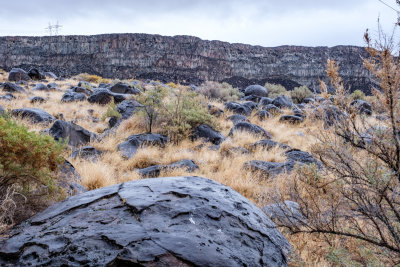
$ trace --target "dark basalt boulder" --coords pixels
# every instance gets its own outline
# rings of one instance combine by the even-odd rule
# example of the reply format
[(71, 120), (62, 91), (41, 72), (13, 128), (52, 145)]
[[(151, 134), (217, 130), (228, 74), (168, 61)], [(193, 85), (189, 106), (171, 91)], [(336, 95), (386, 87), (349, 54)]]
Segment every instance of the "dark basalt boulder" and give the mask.
[(364, 114), (370, 116), (372, 115), (372, 107), (370, 103), (366, 101), (359, 99), (355, 100), (350, 103), (350, 106), (353, 106), (357, 110), (359, 114)]
[(293, 150), (286, 151), (285, 154), (287, 157), (287, 161), (293, 161), (298, 162), (304, 164), (315, 164), (320, 167), (323, 165), (309, 153), (307, 152), (296, 149), (291, 149)]
[(58, 186), (59, 186), (64, 189), (68, 196), (71, 196), (83, 193), (88, 191), (80, 184), (81, 182), (81, 178), (79, 174), (75, 169), (73, 165), (68, 161), (66, 160), (65, 159), (63, 163), (59, 165), (59, 169), (57, 177), (58, 182)]
[(113, 99), (114, 101), (114, 103), (119, 103), (125, 100), (126, 99), (125, 95), (119, 94), (114, 93), (107, 89), (98, 89), (93, 92), (93, 94), (88, 98), (88, 102), (92, 103), (96, 103), (101, 105), (105, 105), (110, 103)]
[(252, 95), (247, 95), (249, 96), (245, 96), (239, 99), (242, 101), (250, 101), (258, 103), (259, 102), (261, 97), (260, 96)]
[(47, 77), (45, 78), (57, 79), (58, 78), (57, 75), (56, 75), (52, 72), (44, 72), (43, 74)]
[(138, 134), (129, 136), (126, 140), (126, 141), (118, 145), (118, 149), (121, 153), (123, 157), (127, 158), (131, 158), (134, 154), (136, 154), (137, 149), (147, 146), (155, 146), (164, 147), (165, 145), (168, 141), (168, 137), (163, 135), (157, 134), (151, 133), (153, 134)]
[(43, 103), (47, 101), (42, 97), (38, 96), (37, 96), (33, 97), (30, 98), (30, 103)]
[(77, 157), (88, 160), (96, 160), (101, 156), (103, 152), (96, 149), (95, 147), (91, 146), (85, 146), (73, 152), (72, 151), (71, 158), (77, 158)]
[(124, 100), (116, 107), (117, 111), (122, 115), (122, 119), (127, 119), (133, 115), (138, 108), (144, 108), (144, 106), (138, 102), (134, 100)]
[(304, 119), (302, 117), (294, 115), (284, 115), (282, 116), (281, 116), (279, 120), (280, 122), (284, 122), (294, 124), (300, 123), (304, 121)]
[(191, 139), (194, 140), (201, 139), (214, 144), (214, 145), (218, 145), (223, 141), (225, 137), (220, 133), (216, 131), (211, 127), (208, 125), (204, 124), (199, 126), (194, 129), (191, 135)]
[(187, 159), (183, 160), (166, 165), (155, 165), (145, 168), (140, 169), (138, 170), (139, 174), (143, 177), (157, 177), (159, 176), (161, 171), (167, 171), (171, 170), (182, 169), (188, 172), (193, 172), (198, 169), (199, 169), (198, 165), (196, 164), (191, 160)]
[(54, 90), (58, 88), (58, 85), (56, 83), (52, 82), (53, 83), (48, 83), (47, 86), (49, 89), (53, 89)]
[(226, 119), (232, 121), (234, 125), (235, 123), (236, 125), (236, 123), (244, 121), (245, 122), (249, 122), (248, 118), (246, 116), (238, 114), (235, 114), (230, 116)]
[(259, 100), (258, 105), (260, 107), (262, 107), (267, 105), (272, 104), (273, 100), (272, 98), (267, 97), (263, 97)]
[(20, 117), (25, 119), (29, 119), (34, 123), (49, 123), (55, 120), (56, 120), (56, 118), (45, 111), (41, 109), (35, 108), (23, 108), (19, 109), (15, 109), (10, 112), (14, 116), (20, 116)]
[(86, 144), (93, 140), (97, 138), (96, 134), (95, 134), (72, 122), (68, 122), (61, 120), (57, 120), (52, 126), (49, 131), (50, 135), (57, 141), (63, 141), (68, 140), (69, 145), (74, 147)]
[(273, 100), (272, 104), (279, 108), (290, 108), (294, 105), (293, 104), (292, 100), (287, 97), (283, 95), (277, 97)]
[(27, 72), (26, 72), (22, 69), (18, 68), (14, 68), (9, 72), (8, 81), (18, 81), (22, 80), (27, 81), (31, 80)]
[(246, 96), (251, 95), (262, 97), (268, 97), (268, 90), (264, 87), (260, 85), (251, 85), (247, 87), (244, 92)]
[(225, 103), (225, 107), (226, 109), (231, 111), (236, 114), (239, 114), (247, 116), (251, 114), (251, 109), (248, 107), (242, 104), (235, 102), (232, 101), (232, 102)]
[(39, 83), (33, 87), (32, 90), (39, 91), (50, 91), (51, 89), (49, 87), (42, 83)]
[(231, 147), (227, 149), (221, 151), (221, 154), (226, 157), (233, 157), (237, 155), (247, 155), (251, 153), (248, 149), (238, 146), (236, 147)]
[(281, 109), (276, 106), (272, 104), (268, 104), (264, 106), (263, 105), (262, 110), (268, 111), (270, 114), (274, 115), (281, 114), (284, 112)]
[(7, 82), (2, 85), (3, 91), (14, 93), (15, 92), (25, 92), (25, 90), (20, 86), (14, 83), (8, 82)]
[(269, 162), (258, 160), (251, 160), (253, 161), (246, 162), (243, 166), (243, 168), (255, 173), (262, 175), (263, 177), (267, 179), (272, 178), (277, 175), (286, 172), (290, 172), (293, 168), (292, 164), (287, 164), (286, 162), (280, 163), (282, 162)]
[(217, 182), (202, 177), (171, 177), (138, 180), (90, 191), (70, 198), (54, 205), (33, 217), (30, 221), (12, 230), (9, 239), (0, 241), (0, 265), (25, 266), (155, 266), (170, 266), (287, 266), (290, 244), (264, 212), (234, 190)]
[(314, 104), (315, 103), (315, 99), (313, 98), (307, 98), (303, 99), (302, 103), (310, 104)]
[(46, 78), (47, 77), (38, 70), (39, 69), (33, 68), (28, 71), (28, 76), (33, 80), (41, 80)]
[(12, 93), (9, 92), (4, 95), (0, 96), (0, 100), (10, 101), (16, 98)]
[(251, 111), (255, 109), (257, 107), (257, 103), (256, 103), (252, 101), (247, 101), (242, 104), (247, 107), (251, 110)]
[(66, 91), (63, 95), (61, 99), (61, 102), (67, 103), (70, 102), (77, 102), (86, 100), (86, 95), (83, 93), (78, 93), (71, 91)]
[(255, 117), (256, 116), (261, 120), (263, 120), (272, 116), (271, 115), (268, 111), (263, 110), (259, 110), (255, 113)]
[(93, 92), (92, 90), (88, 89), (90, 87), (73, 86), (75, 87), (73, 87), (67, 90), (69, 91), (77, 93), (82, 93), (86, 95), (86, 96), (90, 96)]
[(229, 136), (233, 136), (236, 132), (247, 132), (252, 134), (259, 135), (266, 138), (272, 138), (271, 134), (266, 131), (266, 130), (259, 126), (258, 125), (247, 122), (239, 122), (233, 126), (229, 133)]
[(264, 139), (266, 140), (261, 140), (256, 142), (251, 146), (253, 149), (262, 148), (266, 150), (269, 150), (277, 146), (285, 150), (289, 150), (291, 149), (290, 146), (287, 145), (282, 143), (276, 142), (272, 140), (268, 139)]
[(114, 93), (123, 94), (140, 94), (141, 92), (141, 91), (133, 86), (130, 85), (125, 83), (119, 82), (118, 82), (110, 88), (110, 91)]

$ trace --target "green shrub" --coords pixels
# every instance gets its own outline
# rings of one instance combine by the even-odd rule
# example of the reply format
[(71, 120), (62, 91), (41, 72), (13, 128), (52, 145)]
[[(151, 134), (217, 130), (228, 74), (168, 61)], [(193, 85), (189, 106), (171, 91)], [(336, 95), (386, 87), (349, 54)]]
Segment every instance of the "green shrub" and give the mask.
[(223, 83), (208, 81), (204, 83), (198, 88), (198, 93), (199, 93), (207, 97), (212, 99), (216, 99), (224, 101), (235, 101), (239, 99), (242, 95), (242, 93), (236, 88), (234, 88), (229, 84), (225, 82)]
[(366, 98), (366, 96), (364, 92), (360, 90), (356, 89), (358, 90), (356, 90), (352, 93), (350, 95), (350, 99), (353, 100), (365, 100)]
[(82, 73), (78, 75), (75, 77), (79, 80), (86, 81), (92, 83), (110, 83), (111, 81), (110, 79), (106, 79), (101, 77), (101, 76), (89, 74), (87, 73)]
[(107, 111), (102, 115), (102, 119), (103, 121), (108, 118), (115, 117), (118, 119), (119, 119), (123, 116), (117, 111), (117, 105), (113, 102), (115, 101), (111, 101), (108, 106)]
[[(0, 227), (14, 223), (13, 216), (15, 209), (25, 206), (32, 205), (31, 198), (35, 198), (36, 203), (46, 199), (52, 199), (56, 197), (56, 193), (62, 193), (56, 182), (56, 176), (59, 164), (63, 161), (61, 154), (63, 149), (63, 145), (53, 140), (50, 136), (37, 134), (37, 133), (28, 131), (26, 127), (18, 124), (9, 118), (0, 117), (0, 205), (2, 209), (2, 216), (0, 216)], [(17, 204), (12, 197), (16, 195), (20, 196), (20, 200)], [(25, 204), (22, 200), (27, 200)]]
[(276, 84), (272, 84), (267, 82), (264, 86), (268, 91), (268, 96), (272, 98), (278, 97), (279, 96), (284, 95), (288, 96), (288, 92), (285, 87), (281, 86), (283, 85)]
[(178, 143), (185, 138), (188, 137), (192, 129), (202, 124), (207, 124), (216, 127), (215, 123), (215, 119), (202, 104), (201, 97), (186, 87), (181, 86), (171, 92), (162, 109), (163, 121), (164, 129), (166, 130), (167, 134), (174, 143)]
[(302, 103), (305, 98), (308, 98), (313, 97), (313, 94), (310, 89), (306, 86), (302, 86), (294, 88), (294, 90), (290, 92), (291, 97), (294, 103), (299, 104), (297, 103)]

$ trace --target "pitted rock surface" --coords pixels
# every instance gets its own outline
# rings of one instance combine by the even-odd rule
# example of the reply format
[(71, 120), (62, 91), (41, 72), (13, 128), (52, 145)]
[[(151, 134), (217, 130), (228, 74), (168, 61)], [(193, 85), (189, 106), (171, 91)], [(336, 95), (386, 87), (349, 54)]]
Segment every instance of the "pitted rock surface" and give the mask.
[(9, 239), (0, 241), (0, 265), (7, 264), (22, 266), (32, 265), (61, 266), (232, 266), (286, 266), (289, 243), (276, 228), (275, 224), (259, 209), (238, 193), (230, 188), (208, 179), (199, 177), (170, 177), (145, 179), (125, 183), (87, 192), (70, 198), (49, 208), (13, 230)]

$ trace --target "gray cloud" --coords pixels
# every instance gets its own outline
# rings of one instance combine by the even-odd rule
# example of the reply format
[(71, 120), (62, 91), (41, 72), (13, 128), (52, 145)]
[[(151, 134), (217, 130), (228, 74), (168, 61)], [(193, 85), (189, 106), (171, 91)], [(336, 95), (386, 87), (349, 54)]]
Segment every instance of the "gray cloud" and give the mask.
[[(54, 23), (58, 20), (63, 26), (61, 34), (93, 34), (119, 32), (135, 32), (156, 33), (166, 35), (174, 35), (178, 34), (193, 35), (206, 39), (216, 39), (232, 42), (238, 42), (271, 46), (290, 44), (301, 45), (328, 45), (349, 44), (362, 45), (362, 34), (365, 28), (376, 28), (376, 19), (380, 15), (385, 29), (391, 29), (397, 14), (376, 0), (338, 0), (334, 1), (296, 0), (253, 0), (249, 1), (241, 0), (199, 0), (195, 1), (181, 0), (149, 0), (145, 1), (127, 0), (84, 0), (55, 1), (47, 0), (19, 0), (18, 5), (10, 1), (3, 2), (0, 11), (0, 35), (42, 35), (46, 34), (44, 29), (48, 22)], [(391, 0), (393, 7), (395, 1)]]

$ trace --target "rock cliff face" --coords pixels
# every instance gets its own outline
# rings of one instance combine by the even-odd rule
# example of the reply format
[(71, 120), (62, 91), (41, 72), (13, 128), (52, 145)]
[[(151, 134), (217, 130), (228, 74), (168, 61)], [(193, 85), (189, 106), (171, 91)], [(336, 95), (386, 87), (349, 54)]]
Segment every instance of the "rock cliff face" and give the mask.
[(362, 57), (366, 56), (363, 48), (354, 46), (318, 47), (283, 46), (271, 48), (241, 44), (234, 44), (218, 41), (207, 41), (193, 36), (178, 36), (170, 37), (157, 35), (139, 34), (107, 34), (105, 35), (83, 36), (16, 37), (0, 37), (0, 67), (8, 71), (13, 67), (21, 67), (27, 69), (31, 67), (38, 67), (44, 70), (53, 72), (61, 76), (68, 76), (85, 72), (109, 78), (144, 78), (157, 79), (161, 81), (177, 81), (198, 84), (205, 80), (222, 81), (227, 81), (236, 86), (242, 87), (251, 84), (267, 81), (284, 84), (289, 90), (301, 83), (310, 87), (318, 86), (318, 78), (325, 78), (325, 65), (328, 58), (337, 60), (340, 64), (340, 72), (346, 84), (352, 86), (352, 90), (361, 89), (368, 93), (370, 86), (368, 73), (362, 66)]

